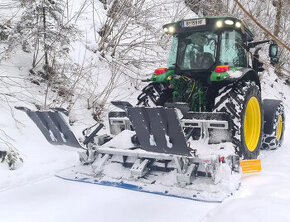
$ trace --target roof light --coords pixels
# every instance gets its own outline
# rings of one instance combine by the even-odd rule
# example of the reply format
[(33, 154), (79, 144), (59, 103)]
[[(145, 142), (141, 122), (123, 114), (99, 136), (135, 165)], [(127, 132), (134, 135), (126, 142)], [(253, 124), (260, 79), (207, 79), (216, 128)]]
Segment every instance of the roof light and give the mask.
[(173, 34), (175, 31), (175, 27), (173, 26), (169, 26), (168, 31), (169, 33)]
[(233, 25), (235, 23), (231, 20), (225, 20), (224, 24), (225, 23), (227, 25)]
[(240, 22), (236, 22), (235, 24), (236, 28), (241, 28), (241, 23)]
[(160, 75), (166, 72), (167, 70), (167, 68), (157, 68), (154, 72), (155, 75)]
[(230, 67), (229, 65), (220, 65), (215, 68), (215, 72), (220, 73), (224, 72), (229, 71)]
[(223, 25), (222, 21), (220, 20), (216, 22), (216, 24), (217, 28), (221, 28)]

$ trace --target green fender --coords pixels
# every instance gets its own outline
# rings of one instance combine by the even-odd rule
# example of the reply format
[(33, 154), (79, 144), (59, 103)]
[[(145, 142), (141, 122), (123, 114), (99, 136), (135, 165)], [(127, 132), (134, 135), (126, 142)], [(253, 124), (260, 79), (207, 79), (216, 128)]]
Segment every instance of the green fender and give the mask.
[(254, 81), (260, 88), (260, 80), (257, 72), (254, 70), (250, 68), (236, 67), (231, 67), (229, 71), (218, 73), (214, 71), (211, 73), (210, 80), (212, 82), (221, 82), (225, 81), (229, 82), (233, 82), (241, 80), (250, 80)]

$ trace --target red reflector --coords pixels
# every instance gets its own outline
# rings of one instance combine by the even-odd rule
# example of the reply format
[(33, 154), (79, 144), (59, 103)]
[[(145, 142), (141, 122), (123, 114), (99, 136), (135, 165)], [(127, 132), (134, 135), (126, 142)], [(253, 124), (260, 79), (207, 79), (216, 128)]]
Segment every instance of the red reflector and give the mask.
[(167, 68), (157, 68), (154, 72), (155, 75), (159, 75), (165, 73), (167, 70)]
[(215, 68), (215, 72), (221, 73), (224, 72), (228, 71), (230, 68), (230, 66), (228, 65), (220, 65)]

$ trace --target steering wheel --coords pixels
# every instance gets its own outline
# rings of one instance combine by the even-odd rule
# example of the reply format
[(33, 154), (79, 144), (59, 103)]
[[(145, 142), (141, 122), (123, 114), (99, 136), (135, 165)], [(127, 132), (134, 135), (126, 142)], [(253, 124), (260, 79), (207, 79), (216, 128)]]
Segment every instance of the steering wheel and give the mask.
[(216, 47), (216, 40), (214, 39), (210, 39), (209, 44), (210, 50), (215, 51)]

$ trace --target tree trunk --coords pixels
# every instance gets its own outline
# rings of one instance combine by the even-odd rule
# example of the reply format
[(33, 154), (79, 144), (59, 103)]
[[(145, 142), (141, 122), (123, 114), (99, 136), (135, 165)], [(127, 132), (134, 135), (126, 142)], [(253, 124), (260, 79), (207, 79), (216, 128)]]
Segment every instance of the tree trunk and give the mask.
[[(34, 48), (34, 52), (32, 66), (34, 69), (36, 66), (36, 62), (38, 57), (39, 49), (39, 38), (37, 38), (35, 44)], [(37, 18), (37, 36), (40, 36), (39, 24), (40, 22), (39, 14), (38, 12), (36, 16)]]
[(282, 0), (278, 0), (276, 4), (276, 16), (275, 20), (274, 35), (278, 37), (278, 36), (280, 32), (281, 17), (282, 11)]
[(44, 53), (45, 65), (48, 69), (49, 64), (48, 59), (48, 51), (47, 53), (48, 48), (46, 42), (46, 13), (45, 6), (43, 6), (43, 33), (44, 49)]

